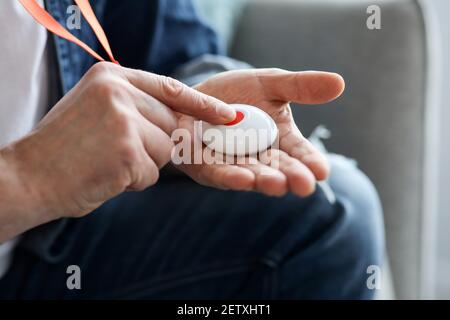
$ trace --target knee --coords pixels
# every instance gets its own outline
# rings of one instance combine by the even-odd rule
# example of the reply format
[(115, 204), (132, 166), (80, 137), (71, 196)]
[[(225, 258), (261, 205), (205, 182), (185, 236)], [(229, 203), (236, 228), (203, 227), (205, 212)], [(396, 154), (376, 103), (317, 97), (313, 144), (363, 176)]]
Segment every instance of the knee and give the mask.
[[(384, 253), (384, 231), (381, 207), (376, 191), (369, 179), (350, 162), (342, 159), (338, 161), (332, 161), (332, 172), (329, 182), (318, 189), (314, 195), (306, 199), (285, 198), (286, 206), (302, 211), (301, 215), (292, 215), (288, 234), (280, 242), (275, 251), (284, 260), (280, 269), (281, 277), (290, 278), (289, 283), (280, 284), (280, 293), (281, 297), (312, 298), (341, 298), (364, 299), (373, 298), (374, 291), (368, 288), (369, 266), (381, 266)], [(325, 189), (330, 186), (330, 193)], [(331, 193), (332, 197), (326, 195)]]
[(381, 204), (376, 189), (370, 180), (363, 172), (359, 170), (354, 162), (341, 156), (331, 155), (331, 175), (329, 181), (329, 185), (335, 197), (336, 205), (342, 207), (342, 218), (348, 244), (348, 248), (352, 248), (355, 259), (362, 267), (366, 268), (371, 265), (381, 265), (385, 249), (384, 246), (384, 225)]

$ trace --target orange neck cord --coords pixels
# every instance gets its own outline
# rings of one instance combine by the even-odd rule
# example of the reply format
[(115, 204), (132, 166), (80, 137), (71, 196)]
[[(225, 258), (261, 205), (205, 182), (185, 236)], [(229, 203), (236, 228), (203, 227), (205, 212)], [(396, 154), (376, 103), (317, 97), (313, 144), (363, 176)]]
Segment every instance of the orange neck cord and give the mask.
[[(69, 41), (74, 43), (82, 48), (94, 57), (100, 61), (106, 61), (102, 57), (86, 44), (77, 38), (68, 31), (58, 22), (43, 8), (38, 4), (36, 0), (18, 0), (34, 19), (48, 30), (53, 33)], [(119, 64), (117, 60), (114, 57), (107, 38), (104, 31), (99, 22), (88, 0), (74, 0), (84, 17), (93, 30), (99, 41), (107, 53), (110, 59), (114, 63)]]

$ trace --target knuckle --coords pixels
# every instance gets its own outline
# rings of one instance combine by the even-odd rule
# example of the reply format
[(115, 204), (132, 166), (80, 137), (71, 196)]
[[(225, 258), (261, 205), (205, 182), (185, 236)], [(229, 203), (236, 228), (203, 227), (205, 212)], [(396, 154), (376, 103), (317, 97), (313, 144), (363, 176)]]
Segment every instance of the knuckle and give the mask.
[(189, 94), (189, 101), (192, 109), (196, 111), (198, 113), (204, 114), (208, 114), (215, 113), (216, 108), (214, 104), (208, 99), (208, 97), (198, 92), (194, 91), (193, 92)]
[(111, 80), (101, 78), (96, 81), (92, 89), (95, 93), (102, 101), (106, 102), (106, 106), (116, 104), (114, 103), (126, 101), (130, 96), (127, 88), (124, 84), (119, 81)]
[(167, 132), (173, 133), (178, 127), (178, 123), (176, 118), (172, 118), (174, 119), (169, 119), (166, 130), (167, 130)]
[(183, 93), (185, 90), (185, 85), (180, 82), (179, 81), (169, 77), (163, 76), (160, 77), (161, 88), (162, 92), (166, 97), (174, 99), (180, 97)]
[(113, 190), (120, 190), (122, 191), (129, 187), (131, 183), (131, 177), (127, 172), (126, 174), (123, 172), (116, 172), (115, 174), (115, 178), (112, 183), (112, 186)]
[(146, 165), (144, 164), (140, 170), (140, 171), (135, 173), (136, 179), (136, 180), (133, 184), (129, 189), (133, 190), (134, 191), (142, 191), (151, 186), (155, 184), (156, 184), (159, 179), (159, 170), (157, 166), (152, 162), (150, 160), (150, 164)]
[(174, 143), (170, 137), (162, 134), (158, 136), (158, 146), (157, 150), (153, 150), (152, 154), (150, 155), (153, 160), (159, 169), (160, 168), (161, 168), (171, 161), (172, 157), (172, 152), (174, 147)]
[(279, 75), (284, 73), (287, 71), (280, 68), (274, 67), (271, 67), (267, 68), (255, 70), (254, 69), (254, 74), (260, 77), (270, 76)]
[(216, 108), (206, 96), (200, 94), (196, 94), (194, 97), (195, 100), (196, 98), (195, 105), (198, 106), (199, 110), (205, 113), (207, 112), (211, 113), (215, 113)]
[(163, 152), (163, 165), (167, 164), (172, 158), (172, 153), (175, 145), (173, 141), (168, 137), (166, 143), (164, 144), (165, 146)]
[(159, 174), (160, 176), (159, 170), (156, 166), (152, 165), (148, 173), (148, 180), (145, 187), (147, 187), (156, 184), (159, 179)]
[(120, 138), (128, 139), (131, 134), (133, 129), (133, 125), (131, 120), (125, 112), (117, 108), (109, 111), (110, 116), (108, 126), (109, 132)]
[(129, 169), (134, 170), (139, 161), (139, 153), (137, 149), (130, 143), (128, 139), (125, 139), (120, 142), (119, 141), (118, 159), (119, 157), (122, 167)]
[(280, 68), (272, 67), (273, 68), (269, 68), (268, 71), (272, 73), (282, 73), (286, 71)]
[(124, 190), (125, 188), (129, 188), (135, 179), (138, 165), (138, 154), (136, 149), (130, 144), (126, 140), (122, 140), (117, 143), (113, 158), (112, 159), (114, 164), (111, 168), (111, 182), (115, 190)]
[(117, 68), (117, 65), (114, 64), (109, 62), (103, 61), (95, 64), (90, 68), (87, 74), (90, 75), (95, 76), (102, 75), (106, 73), (109, 73)]

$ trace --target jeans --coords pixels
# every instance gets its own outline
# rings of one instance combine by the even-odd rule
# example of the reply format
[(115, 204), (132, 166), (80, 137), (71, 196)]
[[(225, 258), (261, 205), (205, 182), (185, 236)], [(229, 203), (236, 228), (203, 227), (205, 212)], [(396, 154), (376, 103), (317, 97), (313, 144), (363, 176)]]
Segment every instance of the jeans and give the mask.
[[(216, 190), (198, 185), (186, 178), (163, 178), (157, 185), (139, 193), (126, 193), (110, 201), (85, 218), (68, 220), (62, 231), (53, 238), (50, 246), (39, 249), (40, 240), (27, 241), (28, 237), (46, 233), (46, 225), (31, 231), (15, 251), (12, 268), (0, 281), (0, 298), (7, 299), (245, 299), (372, 299), (375, 293), (366, 284), (368, 277), (367, 268), (372, 265), (381, 266), (384, 252), (384, 234), (381, 208), (376, 191), (366, 176), (345, 158), (335, 156), (331, 157), (332, 173), (328, 183), (336, 199), (331, 199), (321, 186), (311, 197), (302, 198), (289, 194), (281, 198), (271, 198), (255, 193)], [(66, 281), (69, 276), (66, 272), (69, 265), (78, 265), (81, 271), (81, 290), (69, 290)]]

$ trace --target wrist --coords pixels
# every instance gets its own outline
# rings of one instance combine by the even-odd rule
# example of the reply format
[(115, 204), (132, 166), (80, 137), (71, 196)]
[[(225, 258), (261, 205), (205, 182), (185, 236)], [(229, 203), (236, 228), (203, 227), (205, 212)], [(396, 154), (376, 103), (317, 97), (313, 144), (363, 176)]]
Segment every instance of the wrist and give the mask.
[(22, 152), (25, 146), (23, 141), (19, 141), (0, 150), (0, 243), (6, 234), (11, 237), (21, 233), (27, 230), (55, 219), (58, 218), (51, 214), (53, 210), (47, 205), (42, 191), (37, 183), (31, 167), (32, 163), (32, 159), (27, 159), (27, 155)]

